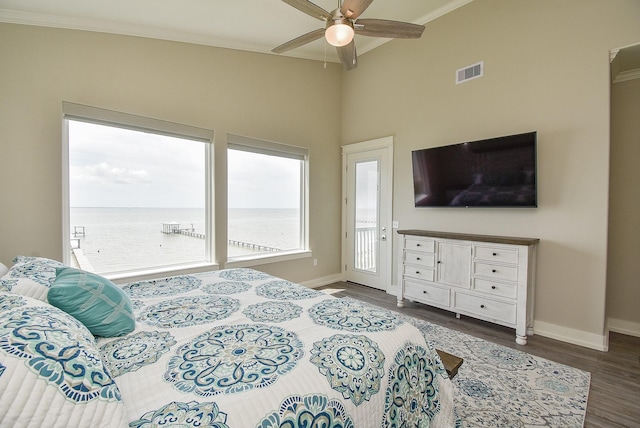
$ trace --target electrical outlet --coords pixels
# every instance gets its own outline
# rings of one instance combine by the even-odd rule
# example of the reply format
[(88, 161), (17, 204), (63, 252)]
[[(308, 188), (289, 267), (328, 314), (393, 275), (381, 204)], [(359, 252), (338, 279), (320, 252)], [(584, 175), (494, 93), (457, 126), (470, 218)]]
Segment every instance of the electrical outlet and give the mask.
[(392, 227), (395, 229), (399, 228), (399, 222), (397, 221), (393, 221), (392, 223)]
[(318, 265), (318, 261), (317, 259), (313, 259), (313, 263), (315, 267), (316, 266)]

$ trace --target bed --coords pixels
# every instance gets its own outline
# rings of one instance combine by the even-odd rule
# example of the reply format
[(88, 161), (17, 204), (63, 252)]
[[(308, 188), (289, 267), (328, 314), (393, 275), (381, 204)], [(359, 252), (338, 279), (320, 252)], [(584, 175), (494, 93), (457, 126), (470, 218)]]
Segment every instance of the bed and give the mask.
[(73, 269), (53, 260), (19, 256), (9, 271), (0, 280), (0, 426), (99, 427), (155, 427), (159, 426), (204, 427), (459, 427), (454, 409), (451, 383), (438, 356), (418, 330), (395, 313), (350, 299), (342, 299), (251, 269), (231, 269), (138, 282), (117, 286), (100, 276)]

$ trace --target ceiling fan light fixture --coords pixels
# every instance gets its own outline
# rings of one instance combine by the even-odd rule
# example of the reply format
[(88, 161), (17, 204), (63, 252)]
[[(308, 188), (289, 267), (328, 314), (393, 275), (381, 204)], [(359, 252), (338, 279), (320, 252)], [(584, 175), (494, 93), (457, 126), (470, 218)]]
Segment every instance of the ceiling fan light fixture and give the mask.
[(325, 38), (329, 44), (337, 47), (341, 47), (349, 44), (353, 40), (355, 33), (352, 23), (347, 19), (342, 17), (333, 20), (328, 24), (325, 33)]

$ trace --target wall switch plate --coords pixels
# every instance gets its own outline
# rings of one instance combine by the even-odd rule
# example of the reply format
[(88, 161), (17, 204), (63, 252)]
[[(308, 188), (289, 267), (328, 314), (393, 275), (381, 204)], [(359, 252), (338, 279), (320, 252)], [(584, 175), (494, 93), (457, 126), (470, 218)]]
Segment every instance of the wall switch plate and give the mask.
[(395, 229), (399, 228), (399, 222), (397, 221), (393, 221), (392, 223), (392, 227)]

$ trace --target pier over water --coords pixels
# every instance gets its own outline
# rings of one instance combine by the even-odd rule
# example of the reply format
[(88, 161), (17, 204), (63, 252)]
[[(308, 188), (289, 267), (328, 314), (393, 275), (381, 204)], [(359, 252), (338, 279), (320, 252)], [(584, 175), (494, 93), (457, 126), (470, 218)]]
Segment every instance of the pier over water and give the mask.
[(181, 227), (181, 224), (174, 222), (167, 223), (162, 223), (162, 233), (169, 234), (180, 234), (197, 238), (204, 239), (206, 234), (196, 233), (194, 228), (192, 223), (190, 227)]
[[(162, 233), (169, 234), (178, 234), (204, 239), (206, 235), (197, 232), (196, 233), (192, 223), (190, 227), (181, 227), (181, 224), (176, 222), (171, 222), (167, 223), (162, 223)], [(281, 249), (273, 247), (233, 240), (228, 240), (228, 245), (260, 252), (276, 252), (281, 251)]]

